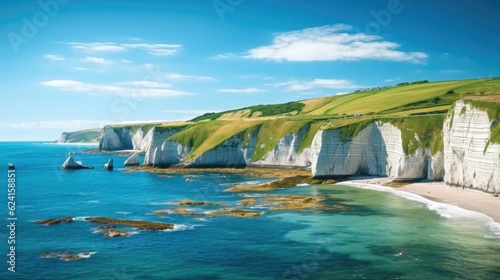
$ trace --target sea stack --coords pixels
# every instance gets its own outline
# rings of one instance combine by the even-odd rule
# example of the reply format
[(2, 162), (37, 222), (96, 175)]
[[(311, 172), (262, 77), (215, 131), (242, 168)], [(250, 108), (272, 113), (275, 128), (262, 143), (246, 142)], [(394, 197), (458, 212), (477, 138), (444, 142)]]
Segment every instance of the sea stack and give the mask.
[(75, 162), (73, 159), (72, 155), (70, 155), (64, 163), (63, 162), (62, 169), (70, 170), (83, 169), (93, 169), (93, 167), (91, 166), (84, 166), (79, 162)]
[(113, 159), (109, 159), (108, 161), (109, 162), (105, 164), (104, 167), (105, 170), (111, 170), (109, 171), (113, 170)]
[(125, 160), (124, 164), (125, 168), (127, 166), (135, 166), (139, 165), (138, 153), (135, 153), (131, 156), (126, 160)]

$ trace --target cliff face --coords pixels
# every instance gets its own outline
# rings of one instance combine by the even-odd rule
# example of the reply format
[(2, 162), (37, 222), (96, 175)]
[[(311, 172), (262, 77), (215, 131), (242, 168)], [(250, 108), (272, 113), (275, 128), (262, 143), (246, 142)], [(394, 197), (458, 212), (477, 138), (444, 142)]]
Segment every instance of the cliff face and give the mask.
[(312, 144), (313, 155), (312, 162), (312, 172), (314, 176), (337, 176), (360, 175), (387, 176), (399, 179), (417, 179), (424, 178), (434, 180), (442, 179), (442, 169), (439, 163), (442, 157), (442, 152), (432, 157), (429, 148), (418, 148), (414, 154), (406, 155), (403, 150), (401, 131), (396, 127), (388, 123), (383, 124), (373, 123), (361, 131), (353, 138), (348, 141), (342, 139), (340, 129), (318, 132)]
[(443, 137), (445, 145), (444, 154), (444, 168), (445, 172), (444, 181), (448, 184), (475, 188), (490, 192), (500, 192), (500, 144), (489, 143), (492, 123), (489, 118), (486, 112), (474, 108), (462, 101), (458, 101), (454, 109), (444, 123), (444, 133)]
[[(310, 125), (306, 125), (294, 133), (287, 134), (280, 138), (272, 149), (259, 159), (254, 158), (259, 135), (259, 129), (253, 130), (246, 135), (235, 134), (221, 143), (195, 157), (190, 155), (194, 148), (168, 139), (185, 128), (161, 128), (153, 127), (146, 131), (139, 127), (133, 134), (130, 128), (107, 128), (103, 129), (99, 148), (107, 150), (130, 149), (140, 150), (146, 153), (144, 164), (159, 166), (182, 164), (201, 167), (239, 167), (248, 165), (309, 168), (314, 176), (339, 176), (360, 175), (387, 176), (398, 179), (418, 179), (443, 180), (449, 184), (476, 188), (490, 192), (500, 192), (500, 144), (489, 143), (492, 123), (485, 112), (459, 101), (443, 123), (443, 116), (438, 119), (428, 119), (439, 128), (437, 134), (439, 141), (444, 140), (440, 148), (435, 148), (433, 153), (429, 143), (420, 138), (415, 126), (404, 127), (398, 119), (390, 122), (375, 121), (368, 124), (350, 137), (343, 135), (343, 129), (321, 130), (317, 131), (309, 146), (300, 148), (310, 130)], [(435, 129), (431, 127), (426, 133)], [(442, 123), (443, 130), (440, 135)]]
[(145, 153), (144, 164), (151, 165), (158, 165), (161, 161), (162, 154), (161, 151), (165, 140), (172, 135), (180, 131), (180, 129), (170, 128), (172, 129), (160, 129), (155, 127), (146, 129), (140, 127), (136, 129), (134, 133), (132, 131), (130, 127), (116, 128), (106, 127), (102, 130), (99, 144), (99, 148), (103, 150), (137, 150)]

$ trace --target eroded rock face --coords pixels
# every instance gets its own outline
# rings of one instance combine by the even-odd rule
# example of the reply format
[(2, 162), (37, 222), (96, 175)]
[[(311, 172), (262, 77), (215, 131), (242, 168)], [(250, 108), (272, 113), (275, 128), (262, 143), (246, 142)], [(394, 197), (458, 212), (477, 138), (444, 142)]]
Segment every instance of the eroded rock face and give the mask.
[(139, 162), (138, 153), (135, 153), (131, 156), (126, 160), (125, 159), (124, 165), (125, 167), (130, 166), (135, 166), (139, 165)]
[(489, 143), (492, 124), (486, 112), (474, 108), (462, 101), (457, 101), (454, 110), (448, 117), (443, 124), (444, 154), (444, 180), (447, 184), (466, 187), (474, 188), (493, 193), (500, 192), (500, 144)]

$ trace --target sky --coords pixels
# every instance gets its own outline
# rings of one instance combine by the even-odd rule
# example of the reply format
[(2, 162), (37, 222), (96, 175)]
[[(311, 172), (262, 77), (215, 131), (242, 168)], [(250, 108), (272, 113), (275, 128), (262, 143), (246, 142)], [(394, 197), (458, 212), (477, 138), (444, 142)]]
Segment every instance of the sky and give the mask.
[(273, 104), (351, 92), (365, 87), (386, 86), (419, 80), (439, 81), (500, 76), (500, 26), (498, 22), (500, 2), (493, 0), (470, 1), (466, 0), (355, 0), (345, 1), (307, 0), (167, 0), (163, 1), (49, 0), (1, 0), (0, 5), (0, 83), (0, 141), (56, 140), (62, 132), (101, 127), (108, 124), (154, 121), (169, 121), (186, 120), (207, 112), (214, 112), (261, 104)]

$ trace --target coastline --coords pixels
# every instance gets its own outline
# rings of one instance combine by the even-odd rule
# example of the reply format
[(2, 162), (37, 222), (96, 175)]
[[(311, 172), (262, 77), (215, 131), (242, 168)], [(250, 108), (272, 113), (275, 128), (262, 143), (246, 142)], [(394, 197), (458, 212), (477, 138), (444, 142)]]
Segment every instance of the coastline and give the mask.
[[(337, 184), (349, 185), (357, 187), (370, 186), (375, 186), (380, 190), (386, 188), (395, 192), (400, 191), (417, 195), (434, 202), (455, 206), (463, 209), (483, 214), (489, 217), (496, 223), (500, 223), (500, 197), (495, 197), (491, 194), (479, 190), (449, 186), (443, 182), (416, 182), (398, 187), (387, 186), (392, 180), (388, 178), (358, 177), (352, 177), (338, 182)], [(196, 168), (176, 167), (162, 168), (146, 166), (140, 166), (132, 167), (124, 172), (134, 172), (143, 171), (155, 173), (172, 174), (182, 174), (206, 172), (242, 174), (250, 176), (265, 178), (275, 178), (280, 179), (298, 176), (305, 176), (310, 175), (310, 171), (306, 170), (289, 168), (291, 169), (259, 167), (255, 166), (242, 168)]]
[(486, 193), (479, 190), (449, 186), (443, 182), (420, 182), (412, 183), (402, 187), (398, 188), (384, 186), (382, 185), (388, 181), (384, 178), (379, 178), (375, 179), (356, 179), (344, 182), (340, 182), (339, 184), (358, 186), (369, 185), (373, 185), (382, 188), (387, 188), (396, 191), (400, 191), (412, 194), (418, 195), (432, 201), (458, 207), (467, 210), (481, 213), (491, 218), (495, 223), (500, 223), (500, 197), (494, 197), (493, 194)]

